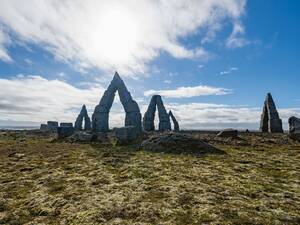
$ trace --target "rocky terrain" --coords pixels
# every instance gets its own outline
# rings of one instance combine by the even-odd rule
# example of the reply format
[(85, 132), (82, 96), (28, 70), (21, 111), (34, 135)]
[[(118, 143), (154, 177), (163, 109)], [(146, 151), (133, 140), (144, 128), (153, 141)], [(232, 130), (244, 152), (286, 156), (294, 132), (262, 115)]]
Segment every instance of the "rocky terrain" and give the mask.
[(158, 224), (162, 225), (211, 224), (300, 224), (300, 143), (292, 140), (285, 134), (271, 134), (245, 133), (234, 139), (218, 137), (213, 133), (193, 132), (192, 136), (223, 150), (227, 154), (212, 154), (206, 155), (153, 152), (142, 149), (137, 144), (118, 146), (102, 143), (81, 144), (56, 140), (54, 136), (46, 132), (12, 131), (8, 132), (0, 132), (0, 224), (130, 224), (147, 225)]

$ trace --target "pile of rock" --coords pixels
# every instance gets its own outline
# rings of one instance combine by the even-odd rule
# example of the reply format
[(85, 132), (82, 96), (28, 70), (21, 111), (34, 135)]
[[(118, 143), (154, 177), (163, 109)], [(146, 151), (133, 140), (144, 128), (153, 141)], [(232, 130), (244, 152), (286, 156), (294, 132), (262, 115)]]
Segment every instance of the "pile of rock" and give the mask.
[(169, 132), (167, 133), (163, 133), (157, 134), (148, 138), (148, 139), (143, 141), (141, 145), (141, 149), (157, 152), (174, 153), (180, 153), (201, 154), (206, 154), (210, 153), (215, 154), (224, 154), (225, 152), (201, 140), (195, 138), (190, 135), (179, 133)]
[(234, 138), (234, 139), (238, 138), (238, 130), (232, 129), (225, 129), (221, 131), (217, 134), (217, 137), (230, 138)]

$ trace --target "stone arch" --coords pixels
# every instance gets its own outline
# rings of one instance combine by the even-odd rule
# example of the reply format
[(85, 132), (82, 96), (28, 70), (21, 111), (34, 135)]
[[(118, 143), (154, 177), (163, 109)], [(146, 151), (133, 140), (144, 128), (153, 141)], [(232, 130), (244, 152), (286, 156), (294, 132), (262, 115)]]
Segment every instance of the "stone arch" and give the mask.
[(122, 105), (126, 114), (125, 119), (125, 126), (134, 126), (137, 132), (141, 132), (141, 115), (139, 107), (137, 103), (132, 98), (131, 94), (127, 89), (123, 81), (117, 72), (116, 72), (110, 84), (107, 89), (104, 93), (99, 104), (95, 108), (94, 112), (92, 116), (92, 125), (93, 131), (98, 132), (105, 132), (109, 131), (109, 113), (112, 106), (114, 100), (115, 94), (118, 90), (119, 97)]
[(152, 96), (150, 103), (147, 110), (144, 115), (143, 120), (143, 126), (145, 131), (152, 131), (155, 129), (154, 122), (156, 107), (157, 107), (159, 119), (159, 131), (171, 130), (171, 126), (169, 114), (167, 112), (164, 106), (162, 99), (160, 95), (156, 95)]
[[(85, 105), (83, 105), (81, 110), (77, 118), (76, 119), (74, 126), (74, 129), (77, 130), (91, 130), (91, 121), (88, 115), (88, 113)], [(82, 125), (83, 123), (83, 119), (84, 121), (84, 129)]]

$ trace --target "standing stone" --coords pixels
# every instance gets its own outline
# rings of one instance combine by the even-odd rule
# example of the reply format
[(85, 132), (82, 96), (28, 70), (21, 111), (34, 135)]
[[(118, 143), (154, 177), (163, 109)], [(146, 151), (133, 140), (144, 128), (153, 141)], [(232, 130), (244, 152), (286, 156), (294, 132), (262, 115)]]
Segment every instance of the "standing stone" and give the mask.
[(41, 124), (40, 126), (40, 130), (44, 131), (48, 131), (49, 129), (48, 130), (48, 125), (46, 124)]
[(79, 115), (78, 116), (75, 122), (74, 127), (75, 130), (79, 131), (83, 130), (82, 124), (84, 119), (84, 129), (85, 131), (90, 130), (91, 130), (91, 122), (85, 105), (83, 105)]
[(300, 142), (300, 119), (293, 116), (294, 117), (290, 117), (288, 121), (289, 125), (289, 135), (292, 139), (299, 140)]
[(48, 129), (54, 132), (57, 132), (58, 124), (58, 122), (54, 121), (47, 121), (47, 125)]
[(92, 116), (92, 123), (93, 131), (98, 132), (109, 132), (109, 123), (108, 125), (109, 117), (109, 113), (113, 103), (116, 91), (118, 91), (119, 97), (122, 104), (124, 108), (126, 114), (125, 119), (125, 126), (131, 126), (135, 127), (136, 131), (140, 133), (142, 129), (141, 122), (141, 117), (140, 110), (138, 105), (132, 98), (130, 93), (127, 89), (123, 81), (120, 77), (118, 73), (116, 72), (109, 86), (103, 95), (100, 101), (99, 105), (97, 105)]
[(69, 123), (64, 122), (60, 123), (60, 127), (73, 127), (73, 123)]
[(261, 132), (278, 133), (283, 133), (282, 124), (282, 122), (276, 109), (276, 107), (272, 97), (270, 93), (268, 93), (266, 99), (264, 103), (263, 112), (261, 117), (260, 130)]
[(156, 107), (156, 95), (155, 95), (153, 96), (152, 97), (150, 103), (147, 110), (144, 115), (143, 120), (143, 126), (145, 131), (154, 131), (155, 129), (154, 123)]
[(162, 131), (171, 130), (171, 126), (169, 114), (167, 112), (164, 106), (162, 99), (160, 95), (156, 95), (152, 96), (150, 103), (147, 110), (144, 115), (143, 122), (144, 130), (147, 131), (152, 131), (155, 129), (154, 125), (154, 121), (156, 108), (157, 106), (159, 121), (159, 131)]
[(167, 112), (164, 106), (162, 99), (160, 95), (157, 95), (156, 100), (158, 112), (159, 120), (159, 131), (162, 131), (171, 130), (171, 126), (169, 114)]
[(173, 123), (174, 127), (174, 131), (177, 132), (179, 131), (179, 126), (178, 122), (173, 114), (171, 110), (169, 111), (169, 115)]

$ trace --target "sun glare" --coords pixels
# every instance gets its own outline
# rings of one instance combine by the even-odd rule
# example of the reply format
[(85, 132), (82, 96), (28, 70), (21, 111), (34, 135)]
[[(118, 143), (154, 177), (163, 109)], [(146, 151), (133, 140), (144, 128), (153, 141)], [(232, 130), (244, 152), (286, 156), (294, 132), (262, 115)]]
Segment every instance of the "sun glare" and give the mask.
[[(95, 40), (98, 44), (100, 43), (101, 45), (99, 49), (105, 57), (111, 61), (117, 64), (121, 64), (128, 61), (128, 58), (130, 58), (137, 46), (137, 29), (135, 21), (130, 16), (125, 10), (111, 10), (100, 16), (101, 17), (97, 31), (97, 40)], [(98, 36), (100, 39), (99, 41)]]

